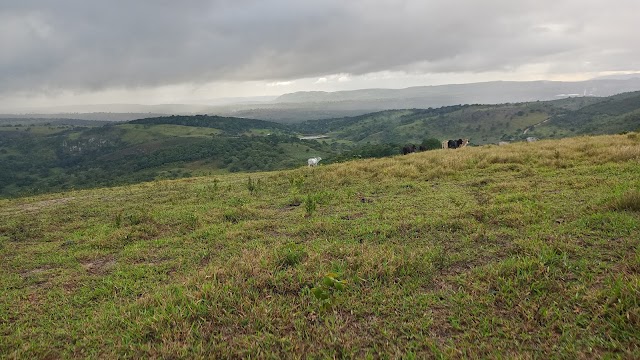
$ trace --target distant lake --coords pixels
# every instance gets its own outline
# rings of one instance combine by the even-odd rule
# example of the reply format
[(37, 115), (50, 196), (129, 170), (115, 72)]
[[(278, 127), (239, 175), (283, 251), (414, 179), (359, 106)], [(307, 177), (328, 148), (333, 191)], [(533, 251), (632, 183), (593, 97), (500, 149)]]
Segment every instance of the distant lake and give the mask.
[(298, 138), (301, 140), (309, 140), (320, 139), (327, 138), (330, 136), (324, 135), (314, 135), (310, 136), (306, 136)]

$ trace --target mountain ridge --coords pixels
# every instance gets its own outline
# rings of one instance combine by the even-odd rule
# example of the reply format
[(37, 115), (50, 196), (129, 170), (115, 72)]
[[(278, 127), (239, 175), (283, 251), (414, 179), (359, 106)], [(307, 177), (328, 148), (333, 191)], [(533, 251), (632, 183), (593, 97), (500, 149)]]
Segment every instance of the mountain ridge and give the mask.
[[(58, 117), (89, 118), (99, 120), (134, 120), (145, 114), (150, 113), (158, 116), (167, 114), (182, 115), (211, 114), (274, 121), (284, 123), (294, 123), (308, 120), (334, 118), (344, 116), (355, 116), (381, 110), (438, 107), (465, 104), (489, 104), (514, 103), (532, 101), (544, 101), (577, 96), (593, 96), (604, 97), (621, 93), (640, 90), (640, 78), (632, 77), (627, 79), (594, 79), (576, 82), (551, 81), (543, 80), (525, 82), (519, 81), (496, 81), (476, 83), (418, 86), (399, 89), (387, 89), (381, 88), (350, 90), (331, 92), (311, 91), (288, 93), (269, 101), (238, 102), (231, 104), (168, 104), (146, 105), (124, 104), (68, 106), (48, 109)], [(22, 112), (19, 116), (50, 117), (50, 114), (35, 114), (31, 111)], [(90, 114), (73, 113), (73, 109), (86, 109)], [(130, 113), (130, 116), (115, 114), (118, 112)], [(15, 115), (6, 114), (0, 117), (10, 117)], [(68, 113), (60, 113), (65, 108)], [(43, 113), (47, 109), (39, 109)]]

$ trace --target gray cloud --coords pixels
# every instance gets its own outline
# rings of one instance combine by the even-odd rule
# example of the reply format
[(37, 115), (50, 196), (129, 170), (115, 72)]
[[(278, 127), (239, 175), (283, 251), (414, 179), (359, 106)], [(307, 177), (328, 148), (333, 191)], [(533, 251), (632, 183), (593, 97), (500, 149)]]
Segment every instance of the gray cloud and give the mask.
[(634, 45), (640, 2), (633, 0), (557, 0), (553, 1), (473, 0), (349, 0), (302, 1), (294, 0), (215, 0), (165, 1), (9, 0), (0, 5), (0, 92), (79, 90), (97, 90), (115, 87), (146, 87), (178, 83), (202, 83), (212, 81), (283, 80), (340, 73), (362, 74), (387, 70), (424, 73), (516, 71), (524, 66), (546, 64), (551, 73), (640, 70), (640, 48)]

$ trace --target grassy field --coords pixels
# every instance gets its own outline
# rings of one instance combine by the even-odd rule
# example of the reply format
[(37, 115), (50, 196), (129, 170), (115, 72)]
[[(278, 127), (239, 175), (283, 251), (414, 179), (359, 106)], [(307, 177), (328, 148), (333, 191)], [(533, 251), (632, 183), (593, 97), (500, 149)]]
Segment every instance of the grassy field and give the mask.
[(152, 182), (123, 187), (69, 192), (0, 201), (0, 358), (290, 358), (305, 357), (328, 358), (553, 358), (640, 357), (640, 134), (625, 135), (590, 137), (436, 151), (272, 173), (240, 174)]

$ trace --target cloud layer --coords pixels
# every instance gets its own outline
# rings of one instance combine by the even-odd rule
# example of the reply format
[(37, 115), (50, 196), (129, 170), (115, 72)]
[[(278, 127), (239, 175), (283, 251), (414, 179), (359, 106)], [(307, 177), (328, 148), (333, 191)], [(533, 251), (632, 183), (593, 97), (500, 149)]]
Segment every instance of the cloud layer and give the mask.
[(188, 83), (259, 81), (280, 85), (296, 79), (317, 77), (322, 84), (333, 74), (358, 75), (388, 71), (413, 74), (443, 73), (517, 72), (534, 66), (550, 74), (640, 70), (640, 48), (635, 45), (640, 4), (637, 0), (560, 0), (548, 1), (518, 0), (437, 0), (190, 0), (186, 1), (154, 0), (122, 0), (100, 1), (74, 0), (9, 0), (0, 5), (0, 94), (31, 92), (92, 91), (114, 88), (139, 88)]

